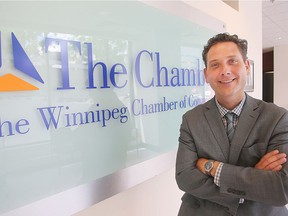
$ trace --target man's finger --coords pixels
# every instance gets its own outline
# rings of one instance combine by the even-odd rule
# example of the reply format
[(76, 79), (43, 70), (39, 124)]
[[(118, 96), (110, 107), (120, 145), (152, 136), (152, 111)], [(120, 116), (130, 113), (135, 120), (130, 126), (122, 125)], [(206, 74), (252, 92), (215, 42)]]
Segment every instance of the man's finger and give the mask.
[[(265, 167), (264, 169), (268, 170), (272, 170), (276, 167), (283, 164), (287, 161), (286, 156), (285, 157), (281, 157), (277, 160), (273, 161), (266, 166)], [(274, 155), (273, 157), (275, 157)]]
[[(274, 163), (278, 165), (280, 165), (286, 162), (286, 155), (285, 153), (280, 153), (275, 155), (274, 155), (268, 158), (263, 161), (263, 166), (264, 168), (268, 167), (269, 168), (274, 165)], [(283, 160), (284, 158), (285, 160)]]

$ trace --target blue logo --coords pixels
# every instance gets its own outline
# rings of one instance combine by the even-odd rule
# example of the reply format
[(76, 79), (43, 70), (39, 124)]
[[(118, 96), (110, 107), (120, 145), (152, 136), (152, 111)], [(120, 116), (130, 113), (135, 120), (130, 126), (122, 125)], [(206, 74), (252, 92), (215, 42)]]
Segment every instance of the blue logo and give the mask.
[[(44, 84), (44, 82), (38, 72), (29, 58), (21, 45), (13, 32), (11, 34), (12, 43), (13, 57), (14, 67), (21, 72), (30, 77), (38, 81), (39, 82)], [(8, 73), (0, 77), (0, 92), (13, 91), (37, 90), (39, 90), (39, 88), (10, 73)], [(1, 31), (0, 34), (0, 67), (2, 67), (2, 60)]]

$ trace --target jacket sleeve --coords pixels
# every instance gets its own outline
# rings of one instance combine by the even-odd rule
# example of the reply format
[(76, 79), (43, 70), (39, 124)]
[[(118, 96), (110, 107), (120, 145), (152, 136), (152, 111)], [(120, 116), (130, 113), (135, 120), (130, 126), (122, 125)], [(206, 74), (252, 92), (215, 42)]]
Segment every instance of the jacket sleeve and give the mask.
[[(222, 170), (220, 180), (221, 183), (220, 188), (220, 192), (223, 194), (229, 194), (239, 198), (243, 198), (249, 200), (265, 203), (269, 205), (278, 206), (285, 206), (288, 202), (288, 163), (286, 162), (283, 167), (279, 172), (260, 170), (256, 169), (252, 167), (244, 167), (228, 164), (224, 164)], [(286, 111), (273, 130), (272, 135), (269, 140), (267, 152), (277, 149), (281, 152), (288, 154), (288, 114)]]
[(214, 179), (200, 172), (196, 166), (196, 163), (198, 158), (197, 149), (195, 144), (186, 119), (184, 114), (180, 129), (179, 144), (176, 161), (176, 180), (179, 188), (185, 192), (190, 194), (198, 198), (208, 200), (212, 202), (216, 203), (225, 207), (233, 208), (233, 205), (236, 209), (240, 199), (228, 193), (220, 193), (220, 188), (214, 184)]

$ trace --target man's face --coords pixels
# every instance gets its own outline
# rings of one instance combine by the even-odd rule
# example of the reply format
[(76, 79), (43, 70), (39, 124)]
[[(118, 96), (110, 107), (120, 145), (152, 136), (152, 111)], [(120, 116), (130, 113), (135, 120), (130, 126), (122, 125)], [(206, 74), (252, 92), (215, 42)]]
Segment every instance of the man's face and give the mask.
[(244, 61), (242, 56), (236, 44), (232, 42), (221, 42), (212, 46), (209, 51), (207, 55), (207, 68), (204, 69), (204, 73), (206, 80), (210, 85), (215, 92), (216, 97), (218, 101), (237, 100), (243, 98), (244, 92), (244, 88), (246, 84), (247, 76), (250, 70), (250, 65), (248, 60)]

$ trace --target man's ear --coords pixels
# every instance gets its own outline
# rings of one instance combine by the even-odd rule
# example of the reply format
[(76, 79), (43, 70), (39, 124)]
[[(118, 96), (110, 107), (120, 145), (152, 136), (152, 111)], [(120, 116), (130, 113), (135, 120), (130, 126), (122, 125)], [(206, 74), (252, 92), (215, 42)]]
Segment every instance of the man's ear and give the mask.
[(247, 77), (250, 73), (251, 65), (250, 64), (250, 60), (248, 59), (246, 59), (245, 64), (246, 71)]
[(207, 81), (207, 68), (204, 68), (203, 72), (204, 70), (204, 75), (206, 83), (210, 83)]

